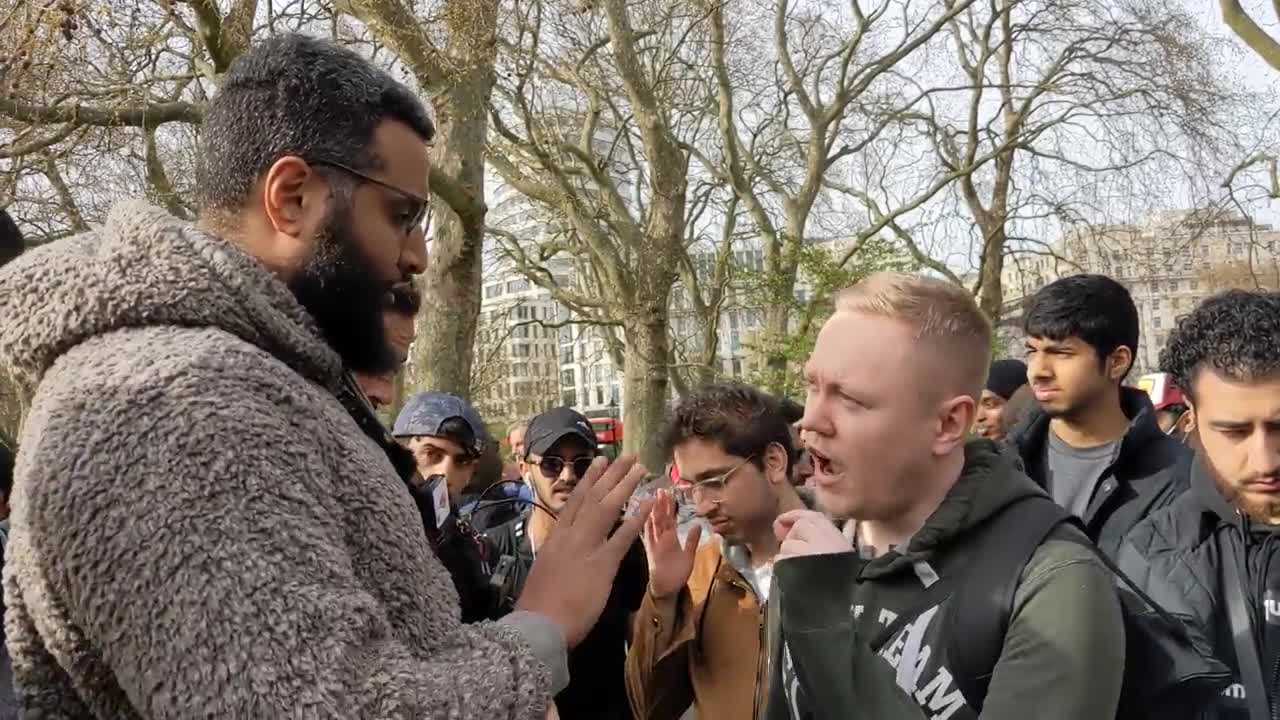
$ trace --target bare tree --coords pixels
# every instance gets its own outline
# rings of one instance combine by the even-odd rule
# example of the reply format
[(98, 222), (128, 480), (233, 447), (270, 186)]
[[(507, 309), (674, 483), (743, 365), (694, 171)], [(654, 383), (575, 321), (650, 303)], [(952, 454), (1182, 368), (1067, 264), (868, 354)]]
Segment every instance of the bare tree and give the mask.
[(920, 100), (903, 94), (904, 84), (892, 70), (931, 43), (951, 19), (970, 6), (974, 0), (954, 0), (944, 3), (913, 3), (909, 0), (882, 0), (869, 9), (856, 2), (845, 8), (829, 5), (742, 2), (729, 7), (718, 0), (708, 0), (710, 27), (709, 45), (715, 82), (718, 141), (713, 147), (690, 147), (691, 151), (737, 194), (759, 238), (768, 284), (761, 302), (765, 324), (757, 345), (768, 372), (763, 380), (775, 391), (782, 390), (788, 376), (788, 348), (794, 331), (792, 310), (802, 255), (824, 213), (837, 221), (823, 230), (863, 241), (875, 237), (889, 220), (916, 209), (953, 178), (936, 178), (910, 197), (862, 223), (832, 196), (843, 191), (861, 200), (866, 193), (840, 181), (842, 160), (867, 153), (901, 122), (901, 115)]
[[(586, 322), (613, 328), (611, 351), (622, 357), (624, 368), (624, 443), (652, 467), (662, 466), (661, 449), (648, 441), (664, 413), (669, 391), (669, 299), (685, 243), (688, 159), (678, 135), (681, 103), (698, 80), (687, 72), (688, 41), (700, 17), (684, 3), (602, 1), (599, 10), (568, 1), (530, 0), (515, 4), (499, 65), (505, 80), (499, 83), (492, 120), (497, 136), (490, 149), (489, 161), (505, 182), (538, 207), (552, 211), (553, 223), (534, 238), (498, 233), (509, 262)], [(545, 263), (557, 255), (571, 257), (575, 270), (571, 284), (560, 283)]]
[[(1210, 44), (1182, 8), (1162, 0), (999, 0), (973, 6), (948, 22), (948, 41), (958, 61), (959, 80), (953, 88), (935, 86), (926, 91), (926, 111), (912, 115), (922, 126), (942, 168), (967, 168), (983, 153), (995, 156), (993, 163), (959, 177), (953, 187), (973, 220), (970, 251), (977, 269), (972, 287), (983, 309), (998, 322), (1003, 302), (1002, 270), (1011, 251), (1052, 252), (1051, 244), (1016, 229), (1031, 224), (1072, 228), (1106, 215), (1107, 194), (1125, 198), (1121, 212), (1132, 215), (1135, 203), (1162, 204), (1177, 189), (1169, 187), (1168, 178), (1204, 174), (1233, 136), (1225, 119), (1239, 98), (1220, 81)], [(934, 268), (960, 282), (950, 268)], [(911, 247), (911, 235), (898, 235)]]

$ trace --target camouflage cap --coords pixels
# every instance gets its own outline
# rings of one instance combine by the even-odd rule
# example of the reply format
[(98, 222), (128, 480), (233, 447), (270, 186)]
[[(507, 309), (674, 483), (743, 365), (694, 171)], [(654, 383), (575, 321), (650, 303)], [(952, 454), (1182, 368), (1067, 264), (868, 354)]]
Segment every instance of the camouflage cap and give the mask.
[[(479, 414), (469, 403), (454, 395), (442, 392), (425, 392), (412, 395), (406, 402), (394, 424), (392, 434), (398, 438), (420, 436), (443, 437), (454, 441), (475, 455), (482, 454), (489, 440), (489, 434)], [(470, 430), (471, 438), (456, 438), (442, 431), (442, 426), (449, 420), (455, 418), (462, 421)]]

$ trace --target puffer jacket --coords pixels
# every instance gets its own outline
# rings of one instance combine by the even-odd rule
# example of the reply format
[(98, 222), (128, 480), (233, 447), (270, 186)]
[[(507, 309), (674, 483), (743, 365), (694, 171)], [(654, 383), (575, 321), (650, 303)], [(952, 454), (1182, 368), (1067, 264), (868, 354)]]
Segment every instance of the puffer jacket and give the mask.
[(424, 718), (543, 720), (548, 698), (565, 682), (563, 638), (548, 620), (524, 612), (503, 623), (460, 624), (457, 592), (428, 545), (414, 502), (385, 454), (341, 404), (342, 363), (283, 282), (237, 246), (140, 203), (114, 207), (103, 228), (31, 251), (0, 270), (0, 365), (10, 365), (33, 399), (20, 439), (4, 587), (7, 639), (20, 700), (29, 716), (67, 718)]
[(1280, 579), (1280, 528), (1248, 520), (1218, 492), (1208, 470), (1198, 460), (1191, 468), (1191, 490), (1173, 504), (1139, 524), (1126, 539), (1117, 559), (1120, 568), (1166, 610), (1189, 620), (1211, 643), (1214, 655), (1230, 668), (1234, 681), (1221, 694), (1216, 705), (1203, 714), (1204, 720), (1249, 720), (1245, 687), (1241, 681), (1223, 587), (1223, 562), (1236, 561), (1246, 586), (1243, 593), (1251, 611), (1255, 645), (1263, 665), (1272, 718), (1280, 716)]
[[(1149, 396), (1144, 392), (1131, 388), (1121, 388), (1121, 406), (1131, 424), (1118, 447), (1110, 465), (1099, 478), (1093, 497), (1083, 518), (1089, 536), (1105, 554), (1114, 558), (1126, 534), (1150, 514), (1172, 503), (1186, 490), (1191, 453), (1186, 447), (1160, 430)], [(1051, 418), (1037, 405), (1008, 439), (1023, 460), (1027, 474), (1041, 486), (1045, 487), (1044, 459)]]

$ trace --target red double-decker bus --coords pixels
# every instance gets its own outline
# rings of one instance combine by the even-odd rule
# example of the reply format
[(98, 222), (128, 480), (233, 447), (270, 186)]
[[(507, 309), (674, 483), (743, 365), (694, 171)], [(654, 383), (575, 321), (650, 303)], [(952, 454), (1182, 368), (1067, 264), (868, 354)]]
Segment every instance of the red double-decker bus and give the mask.
[(623, 424), (618, 418), (610, 417), (603, 418), (592, 418), (591, 422), (602, 454), (613, 460), (620, 454), (623, 442)]

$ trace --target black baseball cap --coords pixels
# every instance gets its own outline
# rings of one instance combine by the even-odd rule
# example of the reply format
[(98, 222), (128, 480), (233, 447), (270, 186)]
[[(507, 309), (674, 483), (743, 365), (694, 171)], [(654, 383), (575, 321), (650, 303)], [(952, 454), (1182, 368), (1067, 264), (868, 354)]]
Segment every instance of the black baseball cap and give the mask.
[(550, 410), (535, 417), (530, 421), (526, 434), (525, 443), (526, 459), (532, 455), (545, 455), (557, 443), (565, 437), (577, 437), (583, 440), (594, 454), (598, 449), (598, 444), (594, 429), (587, 417), (568, 407), (561, 407)]

